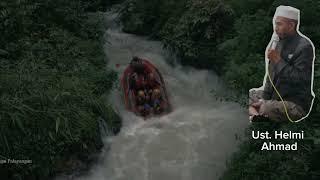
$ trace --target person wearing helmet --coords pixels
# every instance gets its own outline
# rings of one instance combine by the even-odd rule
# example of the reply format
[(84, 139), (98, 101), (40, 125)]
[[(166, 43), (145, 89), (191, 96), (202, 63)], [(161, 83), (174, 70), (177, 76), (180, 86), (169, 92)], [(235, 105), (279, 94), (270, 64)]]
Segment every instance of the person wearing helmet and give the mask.
[(136, 97), (136, 102), (137, 110), (140, 114), (144, 115), (148, 115), (149, 114), (151, 110), (151, 106), (149, 104), (148, 96), (146, 96), (145, 92), (143, 90), (139, 90)]
[(161, 113), (164, 101), (162, 97), (160, 89), (156, 88), (157, 89), (153, 89), (152, 92), (151, 100), (153, 108), (154, 114), (158, 114)]
[(145, 91), (147, 95), (151, 98), (153, 93), (154, 88), (155, 89), (159, 89), (160, 88), (160, 84), (155, 77), (154, 73), (149, 73), (147, 79), (145, 86)]

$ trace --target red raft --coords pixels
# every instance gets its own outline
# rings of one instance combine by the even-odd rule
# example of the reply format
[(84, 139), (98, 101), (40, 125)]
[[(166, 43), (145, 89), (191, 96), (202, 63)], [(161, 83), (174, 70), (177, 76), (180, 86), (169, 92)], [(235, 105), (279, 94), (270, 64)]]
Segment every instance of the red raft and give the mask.
[(159, 84), (158, 89), (160, 90), (161, 98), (161, 103), (159, 103), (159, 106), (156, 111), (154, 106), (153, 108), (152, 102), (148, 103), (150, 104), (150, 110), (147, 111), (139, 109), (137, 103), (137, 94), (136, 90), (130, 88), (130, 79), (135, 72), (134, 72), (132, 67), (128, 66), (123, 73), (121, 79), (121, 87), (123, 95), (126, 108), (128, 110), (140, 116), (146, 117), (155, 116), (166, 114), (170, 112), (171, 110), (171, 105), (169, 101), (168, 94), (166, 90), (165, 84), (162, 76), (157, 68), (147, 60), (142, 60), (142, 63), (144, 67), (146, 72), (152, 72), (154, 78), (157, 82)]

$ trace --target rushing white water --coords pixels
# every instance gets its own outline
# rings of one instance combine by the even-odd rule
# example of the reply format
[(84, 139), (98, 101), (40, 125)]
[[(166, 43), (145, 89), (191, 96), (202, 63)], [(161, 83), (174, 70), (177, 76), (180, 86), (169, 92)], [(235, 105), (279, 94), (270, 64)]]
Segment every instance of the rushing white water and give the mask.
[[(103, 140), (110, 145), (110, 149), (105, 149), (101, 154), (100, 161), (90, 171), (87, 175), (77, 178), (81, 180), (214, 180), (219, 178), (225, 168), (226, 161), (236, 149), (237, 145), (236, 134), (241, 134), (248, 123), (246, 110), (235, 103), (217, 101), (210, 93), (210, 90), (225, 91), (223, 84), (215, 74), (211, 72), (178, 66), (173, 67), (167, 64), (166, 60), (172, 58), (168, 52), (163, 49), (160, 42), (152, 41), (145, 38), (123, 33), (116, 28), (111, 27), (107, 32), (107, 41), (105, 50), (109, 60), (109, 66), (121, 73), (134, 55), (149, 59), (160, 71), (164, 77), (173, 107), (173, 112), (164, 116), (145, 120), (125, 110), (119, 89), (115, 89), (110, 98), (110, 102), (123, 119), (123, 126), (120, 133), (114, 137), (107, 137)], [(113, 20), (115, 15), (109, 14), (109, 19)], [(120, 68), (116, 68), (116, 64), (121, 64)]]

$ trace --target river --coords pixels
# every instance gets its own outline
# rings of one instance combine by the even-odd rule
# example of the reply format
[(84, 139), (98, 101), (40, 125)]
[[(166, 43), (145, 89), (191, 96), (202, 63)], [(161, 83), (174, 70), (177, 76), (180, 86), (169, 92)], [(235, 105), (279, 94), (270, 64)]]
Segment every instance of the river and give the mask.
[[(100, 155), (100, 159), (86, 175), (76, 178), (80, 180), (213, 180), (218, 179), (225, 169), (227, 160), (236, 149), (239, 142), (236, 137), (241, 136), (248, 124), (247, 110), (236, 103), (217, 100), (209, 91), (228, 92), (223, 83), (214, 72), (203, 70), (198, 70), (188, 67), (183, 67), (179, 65), (171, 66), (167, 62), (176, 58), (163, 48), (161, 42), (149, 40), (148, 38), (124, 33), (116, 22), (117, 14), (109, 11), (106, 15), (109, 26), (106, 35), (105, 51), (109, 59), (108, 66), (121, 74), (133, 55), (139, 56), (150, 60), (162, 72), (173, 107), (173, 111), (169, 114), (164, 116), (145, 120), (125, 110), (119, 89), (115, 88), (110, 97), (110, 102), (123, 119), (123, 126), (120, 133), (113, 137), (104, 137), (105, 148)], [(121, 64), (117, 69), (116, 64)]]

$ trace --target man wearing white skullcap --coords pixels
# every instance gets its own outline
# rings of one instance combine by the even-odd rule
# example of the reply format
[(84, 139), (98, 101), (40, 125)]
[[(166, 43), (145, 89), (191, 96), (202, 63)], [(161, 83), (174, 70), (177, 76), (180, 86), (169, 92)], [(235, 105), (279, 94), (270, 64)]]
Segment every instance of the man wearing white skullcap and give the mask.
[[(290, 119), (295, 121), (305, 117), (311, 108), (313, 102), (314, 96), (311, 85), (312, 83), (312, 72), (314, 56), (314, 46), (310, 40), (299, 34), (300, 11), (294, 7), (286, 6), (278, 6), (273, 19), (274, 30), (276, 39), (272, 39), (269, 47), (267, 49), (266, 55), (269, 62), (268, 69), (270, 77), (266, 76), (264, 88), (260, 97), (258, 97), (257, 93), (249, 93), (251, 99), (255, 99), (250, 103), (249, 110), (249, 115), (258, 117), (263, 116), (275, 121), (284, 121), (288, 119), (284, 106), (285, 104)], [(282, 97), (283, 101), (281, 100), (280, 96)]]
[(279, 17), (284, 17), (290, 19), (298, 21), (299, 20), (300, 12), (299, 10), (293, 7), (289, 6), (281, 6), (277, 7), (277, 8), (274, 16), (276, 17), (281, 16)]
[(276, 10), (273, 21), (274, 21), (275, 31), (277, 35), (278, 35), (280, 39), (286, 38), (289, 35), (297, 34), (298, 24), (298, 23), (300, 20), (300, 12), (298, 9), (288, 6), (279, 6)]

